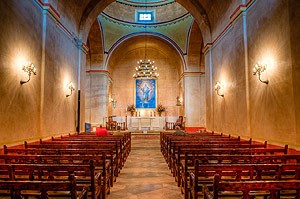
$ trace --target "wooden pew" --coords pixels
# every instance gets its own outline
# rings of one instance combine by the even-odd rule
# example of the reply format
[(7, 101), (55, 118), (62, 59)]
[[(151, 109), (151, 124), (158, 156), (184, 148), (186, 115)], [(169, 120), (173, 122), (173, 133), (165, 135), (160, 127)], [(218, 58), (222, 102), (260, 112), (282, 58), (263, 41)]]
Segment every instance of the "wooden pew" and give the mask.
[(180, 170), (179, 179), (181, 179), (179, 186), (182, 186), (182, 192), (187, 194), (189, 187), (190, 177), (190, 173), (195, 172), (195, 160), (198, 160), (199, 167), (201, 165), (208, 166), (224, 164), (230, 165), (231, 164), (288, 164), (300, 164), (300, 154), (295, 154), (273, 155), (207, 155), (191, 153), (186, 152), (184, 160), (182, 160), (182, 164)]
[(279, 154), (287, 154), (288, 146), (287, 144), (284, 148), (232, 148), (200, 148), (188, 148), (180, 146), (170, 155), (170, 159), (168, 161), (169, 166), (170, 164), (171, 171), (175, 177), (178, 183), (179, 181), (180, 183), (180, 176), (177, 175), (181, 173), (180, 170), (181, 169), (183, 164), (182, 164), (181, 160), (184, 159), (185, 153), (191, 153), (201, 155), (199, 154), (206, 155), (258, 155), (262, 154), (267, 155), (271, 155), (276, 153)]
[[(53, 155), (55, 160), (59, 159), (60, 156), (64, 158), (65, 155), (65, 158), (67, 154), (73, 156), (70, 158), (77, 159), (75, 158), (79, 156), (92, 155), (97, 156), (105, 154), (109, 154), (113, 153), (109, 150), (89, 149), (79, 149), (81, 150), (75, 149), (52, 149), (32, 148), (25, 149), (23, 148), (9, 148), (6, 146), (4, 146), (4, 150), (5, 154), (18, 154), (29, 155), (27, 154), (36, 155)], [(111, 170), (107, 171), (104, 172), (109, 174), (103, 176), (110, 182), (107, 182), (108, 186), (107, 187), (108, 191), (107, 191), (109, 194), (109, 187), (113, 185), (113, 181), (115, 181), (116, 177), (116, 176), (118, 172), (116, 171), (118, 167), (114, 164), (116, 163), (114, 161), (110, 167), (114, 170), (109, 169)], [(106, 167), (107, 166), (103, 164), (103, 171)], [(114, 155), (110, 155), (110, 160), (112, 156)]]
[(178, 186), (182, 186), (184, 190), (187, 190), (188, 184), (190, 177), (190, 172), (194, 172), (195, 168), (195, 160), (198, 160), (199, 165), (206, 165), (211, 166), (209, 165), (232, 164), (300, 164), (300, 154), (294, 154), (272, 155), (207, 155), (199, 154), (191, 152), (186, 152), (184, 158), (181, 162), (181, 164), (179, 167), (179, 174), (177, 174), (179, 179)]
[[(89, 191), (92, 199), (98, 198), (101, 193), (105, 197), (106, 186), (106, 182), (103, 178), (103, 172), (95, 173), (95, 168), (94, 161), (91, 159), (88, 165), (52, 164), (5, 164), (0, 166), (3, 169), (7, 167), (7, 172), (9, 176), (9, 180), (21, 181), (30, 180), (37, 180), (41, 181), (48, 180), (54, 181), (61, 180), (68, 180), (70, 175), (70, 174), (74, 174), (77, 178), (77, 182), (76, 187), (80, 190), (84, 187), (89, 187)], [(5, 180), (5, 178), (1, 178), (1, 180)], [(98, 193), (95, 192), (98, 190)]]
[(170, 164), (172, 168), (171, 170), (178, 184), (178, 186), (182, 186), (182, 191), (185, 195), (186, 197), (187, 193), (187, 184), (189, 180), (188, 177), (187, 171), (183, 167), (184, 163), (182, 163), (182, 159), (184, 159), (185, 152), (186, 153), (201, 155), (242, 155), (263, 154), (273, 154), (277, 153), (286, 154), (288, 149), (288, 147), (286, 144), (285, 148), (279, 149), (281, 148), (237, 148), (233, 149), (227, 148), (213, 148), (209, 149), (205, 148), (186, 148), (182, 147), (182, 151), (180, 146), (177, 152), (177, 154), (173, 154), (171, 157)]
[(28, 144), (25, 140), (24, 144), (25, 148), (30, 148), (51, 149), (90, 149), (105, 150), (109, 150), (107, 149), (114, 151), (116, 158), (114, 162), (115, 166), (115, 173), (117, 176), (124, 164), (125, 159), (123, 159), (124, 155), (122, 150), (117, 141), (73, 141), (67, 140), (69, 141), (58, 141), (46, 142), (40, 141), (40, 144)]
[(107, 154), (99, 155), (30, 155), (8, 154), (0, 154), (0, 160), (3, 160), (5, 164), (48, 164), (71, 165), (88, 165), (91, 160), (94, 162), (95, 170), (97, 172), (101, 172), (102, 176), (102, 184), (107, 184), (107, 192), (109, 192), (109, 187), (113, 187), (113, 183), (116, 179), (116, 176), (114, 174), (114, 169), (112, 163), (112, 157)]
[(213, 176), (217, 174), (222, 178), (222, 181), (242, 181), (265, 180), (300, 180), (300, 164), (296, 164), (291, 165), (289, 164), (285, 165), (271, 164), (240, 164), (218, 165), (201, 165), (197, 159), (195, 162), (195, 167), (194, 171), (190, 172), (190, 197), (194, 198), (198, 198), (198, 194), (202, 189), (202, 187), (205, 183), (207, 187), (209, 184), (213, 185)]
[(192, 142), (188, 143), (184, 142), (185, 143), (174, 143), (173, 147), (171, 144), (168, 154), (168, 161), (170, 165), (171, 171), (174, 167), (174, 164), (173, 159), (176, 158), (176, 154), (179, 154), (181, 149), (183, 151), (186, 149), (192, 150), (193, 149), (212, 149), (237, 149), (235, 148), (241, 149), (246, 148), (244, 149), (259, 148), (266, 148), (267, 144), (267, 142), (266, 142), (263, 144), (252, 144), (236, 143), (232, 144), (232, 143), (225, 142), (221, 142), (218, 144), (196, 143)]
[[(4, 181), (0, 181), (0, 190), (9, 191), (10, 193), (11, 198), (18, 199), (22, 199), (24, 195), (23, 195), (22, 191), (26, 191), (26, 196), (30, 195), (33, 191), (33, 195), (37, 195), (36, 191), (38, 191), (41, 199), (48, 199), (49, 195), (47, 194), (51, 191), (55, 191), (56, 195), (56, 198), (60, 197), (67, 198), (65, 197), (69, 197), (72, 199), (87, 199), (87, 187), (84, 187), (82, 191), (78, 194), (77, 193), (77, 189), (76, 180), (74, 174), (71, 174), (68, 181), (28, 181), (30, 180), (24, 181), (16, 181), (10, 180)], [(65, 192), (67, 191), (68, 193)]]
[[(261, 194), (270, 199), (277, 199), (281, 197), (282, 190), (286, 191), (290, 191), (293, 196), (293, 198), (300, 199), (300, 180), (278, 181), (251, 181), (235, 182), (221, 181), (218, 174), (214, 176), (213, 186), (213, 190), (211, 193), (206, 185), (203, 186), (204, 199), (218, 199), (220, 195), (219, 194), (223, 192), (231, 192), (233, 195), (231, 198), (234, 198), (234, 195), (237, 197), (237, 192), (241, 192), (239, 193), (238, 198), (249, 199), (253, 198), (257, 191)], [(266, 191), (263, 194), (262, 191)]]
[[(77, 134), (73, 135), (69, 134), (69, 136), (61, 136), (60, 138), (56, 138), (52, 137), (52, 142), (59, 143), (63, 142), (65, 143), (70, 142), (68, 143), (84, 142), (88, 142), (85, 144), (91, 144), (97, 142), (111, 142), (116, 141), (117, 143), (117, 147), (119, 152), (118, 155), (118, 159), (120, 159), (119, 170), (120, 171), (124, 165), (127, 158), (128, 157), (131, 150), (131, 133), (126, 133), (122, 136), (123, 135), (117, 136), (95, 136), (94, 134), (88, 133), (84, 133), (86, 134)], [(45, 141), (40, 140), (40, 143), (45, 143)], [(50, 141), (46, 141), (46, 143), (51, 143)]]
[(161, 150), (166, 160), (168, 160), (168, 156), (171, 149), (170, 150), (171, 145), (175, 145), (172, 143), (177, 143), (190, 144), (192, 143), (201, 145), (202, 144), (230, 144), (228, 143), (233, 144), (237, 143), (242, 144), (251, 144), (252, 140), (251, 139), (248, 141), (244, 141), (240, 140), (240, 137), (234, 138), (229, 135), (230, 136), (224, 136), (221, 134), (192, 134), (184, 136), (177, 136), (170, 134), (165, 133), (161, 133)]

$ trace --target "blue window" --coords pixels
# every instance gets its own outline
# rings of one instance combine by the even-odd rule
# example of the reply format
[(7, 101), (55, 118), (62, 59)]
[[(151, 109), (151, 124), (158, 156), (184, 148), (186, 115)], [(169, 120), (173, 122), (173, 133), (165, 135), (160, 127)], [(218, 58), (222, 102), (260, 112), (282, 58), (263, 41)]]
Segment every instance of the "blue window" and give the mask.
[(137, 11), (137, 22), (142, 22), (146, 23), (149, 22), (153, 22), (155, 21), (154, 16), (154, 11)]

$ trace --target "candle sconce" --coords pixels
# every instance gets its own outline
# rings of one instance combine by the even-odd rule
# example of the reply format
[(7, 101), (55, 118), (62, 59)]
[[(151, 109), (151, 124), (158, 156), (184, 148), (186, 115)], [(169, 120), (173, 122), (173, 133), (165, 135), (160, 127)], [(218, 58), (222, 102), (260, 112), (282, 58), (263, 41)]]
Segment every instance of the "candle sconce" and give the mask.
[(20, 83), (22, 85), (30, 81), (30, 78), (32, 74), (35, 75), (37, 74), (36, 68), (35, 68), (34, 64), (30, 62), (26, 62), (24, 65), (23, 63), (22, 70), (28, 74), (28, 80), (24, 81), (25, 80), (21, 80)]
[(224, 87), (218, 80), (215, 85), (215, 90), (217, 94), (218, 95), (222, 97), (224, 97), (224, 94), (220, 94), (220, 89), (221, 91)]
[(117, 100), (113, 98), (111, 98), (110, 101), (112, 104), (113, 108), (117, 108), (116, 107)]
[(182, 106), (182, 97), (181, 99), (178, 95), (176, 98), (176, 106)]
[(267, 64), (266, 64), (259, 62), (258, 62), (253, 69), (253, 75), (257, 75), (260, 82), (267, 84), (269, 83), (269, 80), (262, 80), (261, 78), (261, 74), (266, 71), (267, 67)]
[(67, 90), (68, 88), (70, 90), (70, 94), (67, 94), (66, 97), (68, 97), (72, 95), (73, 91), (75, 91), (75, 87), (72, 82), (69, 82), (67, 85)]

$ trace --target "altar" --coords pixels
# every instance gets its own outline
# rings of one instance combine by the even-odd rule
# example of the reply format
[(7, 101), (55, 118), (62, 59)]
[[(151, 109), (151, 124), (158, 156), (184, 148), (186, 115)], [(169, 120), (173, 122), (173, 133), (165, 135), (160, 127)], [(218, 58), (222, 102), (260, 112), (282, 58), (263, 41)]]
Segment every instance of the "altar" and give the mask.
[(117, 116), (113, 118), (113, 120), (119, 122), (125, 122), (127, 118), (127, 126), (128, 130), (137, 130), (148, 131), (155, 130), (159, 131), (160, 130), (164, 130), (165, 128), (166, 120), (167, 122), (174, 121), (175, 123), (177, 117), (170, 116), (166, 117), (154, 117), (144, 116), (136, 117), (132, 116), (122, 117)]
[(163, 130), (165, 123), (165, 117), (129, 117), (128, 120), (128, 129), (137, 130)]

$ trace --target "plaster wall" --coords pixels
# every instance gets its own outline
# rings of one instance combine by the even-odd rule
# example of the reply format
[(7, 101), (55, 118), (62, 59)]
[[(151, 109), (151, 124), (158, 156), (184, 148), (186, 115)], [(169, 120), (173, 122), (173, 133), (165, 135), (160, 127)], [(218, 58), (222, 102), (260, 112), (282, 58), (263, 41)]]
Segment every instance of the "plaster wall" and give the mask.
[(220, 1), (217, 0), (213, 1), (206, 1), (209, 2), (206, 6), (205, 5), (206, 11), (210, 21), (212, 38), (214, 39), (222, 32), (224, 27), (230, 22), (230, 16), (235, 10), (242, 2), (242, 0), (230, 0)]
[[(113, 82), (112, 85), (112, 94), (117, 101), (117, 105), (115, 109), (112, 109), (112, 115), (125, 116), (126, 114), (125, 110), (127, 106), (135, 103), (134, 93), (135, 89), (135, 81), (132, 76), (135, 72), (135, 68), (137, 65), (137, 60), (138, 60), (144, 57), (144, 49), (139, 49), (139, 48), (129, 52), (125, 52), (116, 64), (112, 68), (111, 73)], [(147, 52), (147, 57), (151, 59), (152, 57), (155, 58), (155, 64), (158, 68), (158, 72), (160, 75), (157, 81), (157, 104), (161, 104), (167, 108), (167, 112), (163, 113), (169, 116), (177, 116), (178, 112), (176, 105), (176, 98), (179, 92), (178, 81), (178, 67), (176, 62), (168, 57), (165, 56), (165, 54), (159, 51), (148, 49)], [(150, 116), (148, 111), (142, 112), (141, 116)]]
[[(0, 135), (1, 145), (6, 144), (11, 145), (22, 142), (25, 140), (30, 141), (76, 131), (75, 130), (76, 122), (77, 96), (75, 91), (71, 97), (66, 98), (66, 94), (70, 93), (66, 88), (66, 83), (72, 81), (77, 89), (78, 88), (77, 81), (78, 49), (70, 38), (57, 27), (57, 23), (47, 11), (42, 9), (35, 1), (4, 0), (0, 2), (0, 13), (1, 19), (0, 38), (0, 43), (4, 50), (0, 51), (0, 62), (1, 66), (0, 75), (1, 79), (0, 88), (1, 97), (0, 108), (0, 120), (1, 124), (0, 131)], [(37, 76), (33, 75), (28, 83), (20, 85), (20, 80), (26, 80), (27, 77), (21, 69), (21, 66), (24, 61), (30, 61), (37, 67)], [(44, 48), (43, 41), (45, 42)]]
[(88, 39), (88, 43), (87, 44), (89, 48), (88, 54), (85, 56), (83, 57), (86, 57), (86, 69), (88, 70), (93, 69), (97, 70), (105, 68), (104, 67), (104, 53), (102, 41), (102, 34), (101, 34), (99, 25), (98, 20), (97, 21), (96, 19), (91, 28)]
[(107, 75), (99, 72), (94, 72), (96, 73), (88, 73), (86, 77), (86, 90), (85, 117), (85, 121), (91, 123), (102, 124), (104, 127), (105, 123), (107, 114), (107, 101), (108, 87), (107, 85), (109, 81)]
[(185, 114), (186, 126), (189, 127), (204, 127), (206, 123), (205, 118), (205, 94), (204, 96), (205, 88), (205, 77), (202, 75), (186, 75), (182, 78), (184, 78), (185, 96), (184, 104), (185, 108)]
[(225, 37), (212, 48), (213, 67), (212, 76), (213, 87), (218, 80), (224, 87), (220, 90), (220, 94), (224, 94), (225, 97), (218, 96), (215, 91), (213, 92), (214, 116), (214, 130), (225, 133), (230, 133), (245, 134), (246, 130), (246, 119), (247, 115), (246, 110), (245, 86), (244, 55), (242, 20), (241, 17), (228, 32)]
[(0, 36), (0, 45), (2, 50), (0, 52), (0, 94), (1, 98), (0, 103), (0, 146), (13, 144), (36, 138), (39, 134), (40, 122), (39, 124), (40, 104), (40, 75), (32, 76), (30, 82), (20, 85), (20, 80), (27, 80), (28, 76), (22, 71), (22, 64), (27, 61), (31, 61), (36, 66), (38, 74), (40, 73), (42, 47), (40, 42), (42, 32), (41, 28), (42, 18), (40, 9), (31, 2), (29, 2), (15, 0), (0, 1), (0, 17), (1, 21)]
[(187, 58), (187, 66), (188, 64), (187, 70), (190, 71), (195, 71), (199, 72), (199, 71), (203, 72), (205, 70), (201, 70), (201, 69), (200, 65), (202, 60), (201, 59), (203, 54), (201, 50), (203, 43), (201, 32), (197, 24), (194, 22), (191, 28), (189, 39), (188, 51)]
[(299, 88), (300, 82), (300, 56), (299, 58), (300, 50), (300, 45), (296, 45), (300, 40), (300, 25), (299, 21), (300, 17), (300, 1), (294, 0), (290, 0), (289, 3), (289, 9), (290, 11), (289, 16), (290, 24), (291, 46), (292, 61), (293, 81), (293, 86), (295, 106), (296, 126), (296, 143), (300, 143), (300, 102), (300, 86)]
[[(293, 57), (291, 50), (291, 37), (289, 15), (289, 2), (282, 0), (275, 1), (269, 0), (256, 0), (254, 4), (244, 13), (246, 19), (243, 23), (243, 15), (240, 15), (234, 22), (228, 32), (216, 42), (212, 45), (212, 60), (209, 61), (210, 51), (206, 52), (206, 70), (212, 63), (212, 80), (207, 76), (207, 82), (211, 84), (206, 86), (207, 90), (207, 118), (208, 129), (214, 130), (220, 132), (235, 134), (245, 137), (251, 137), (257, 140), (268, 140), (270, 143), (283, 145), (288, 144), (292, 147), (300, 147), (297, 137), (299, 137), (299, 133), (296, 129), (296, 123), (295, 112), (299, 103), (295, 99), (295, 81), (293, 85), (293, 75), (298, 73), (296, 72), (297, 64), (292, 67), (291, 57)], [(257, 77), (252, 75), (253, 66), (259, 61), (267, 63), (268, 67), (266, 75), (262, 75), (262, 79), (269, 79), (270, 83), (267, 85), (260, 82)], [(213, 87), (216, 81), (224, 82), (224, 98), (217, 96)], [(219, 35), (214, 31), (224, 29), (227, 23), (220, 22), (217, 24), (212, 24), (214, 38)], [(223, 20), (228, 21), (230, 15), (227, 15)], [(247, 89), (249, 89), (249, 98), (247, 98)], [(247, 102), (249, 107), (250, 112), (247, 112)], [(295, 28), (293, 34), (299, 33)], [(247, 88), (247, 78), (249, 83)]]
[(78, 88), (77, 79), (77, 64), (78, 60), (77, 47), (67, 37), (64, 33), (57, 29), (55, 23), (51, 20), (47, 20), (47, 27), (45, 67), (45, 75), (44, 102), (43, 118), (44, 128), (42, 131), (42, 137), (45, 137), (50, 134), (75, 132), (75, 124), (77, 104), (76, 106), (77, 98), (77, 93), (76, 91), (69, 97), (65, 96), (71, 92), (66, 89), (66, 84), (72, 81), (77, 91)]
[[(270, 83), (267, 85), (260, 83), (255, 76), (251, 76), (250, 81), (251, 130), (253, 137), (260, 139), (266, 139), (273, 143), (284, 144), (286, 143), (292, 146), (300, 145), (300, 143), (296, 143), (295, 105), (292, 80), (293, 69), (291, 62), (291, 50), (290, 37), (289, 16), (288, 1), (281, 0), (279, 1), (257, 1), (250, 10), (248, 17), (248, 36), (249, 48), (249, 65), (253, 66), (260, 60), (268, 64), (268, 69), (267, 74), (264, 78), (268, 78)], [(258, 35), (255, 30), (260, 30)]]

